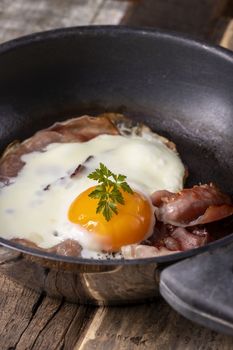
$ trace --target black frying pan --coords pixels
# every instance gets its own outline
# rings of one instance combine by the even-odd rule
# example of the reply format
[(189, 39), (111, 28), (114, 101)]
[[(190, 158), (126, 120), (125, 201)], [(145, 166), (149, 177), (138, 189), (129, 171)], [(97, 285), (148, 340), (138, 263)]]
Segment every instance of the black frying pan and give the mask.
[[(25, 139), (41, 128), (47, 127), (55, 121), (78, 115), (108, 111), (121, 112), (136, 120), (142, 121), (159, 133), (172, 139), (176, 144), (183, 160), (188, 166), (190, 174), (187, 185), (214, 181), (226, 192), (232, 192), (233, 164), (232, 140), (233, 128), (233, 55), (228, 51), (171, 34), (148, 30), (113, 27), (88, 27), (57, 30), (30, 36), (0, 45), (0, 133), (2, 150), (14, 139)], [(201, 248), (178, 254), (162, 257), (130, 261), (99, 261), (57, 256), (28, 248), (0, 239), (0, 243), (9, 248), (12, 256), (1, 271), (33, 288), (57, 297), (65, 296), (70, 301), (83, 303), (114, 304), (142, 301), (156, 296), (159, 284), (161, 294), (177, 310), (189, 318), (218, 330), (233, 334), (233, 299), (232, 295), (233, 281), (233, 234), (225, 238)], [(166, 268), (169, 264), (188, 257), (193, 257)], [(160, 280), (158, 271), (163, 270)]]

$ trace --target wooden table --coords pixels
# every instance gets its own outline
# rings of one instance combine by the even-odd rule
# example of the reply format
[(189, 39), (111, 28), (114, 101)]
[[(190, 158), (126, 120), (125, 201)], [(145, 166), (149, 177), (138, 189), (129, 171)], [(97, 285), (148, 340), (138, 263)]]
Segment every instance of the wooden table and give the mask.
[[(8, 264), (15, 264), (10, 260), (6, 249), (0, 247), (0, 350), (11, 350), (42, 349), (46, 350), (61, 349), (103, 350), (136, 349), (149, 349), (170, 350), (179, 349), (228, 350), (233, 349), (233, 338), (216, 333), (194, 324), (188, 321), (171, 309), (162, 299), (150, 304), (125, 307), (101, 308), (82, 306), (70, 304), (62, 300), (54, 300), (43, 294), (38, 294), (15, 283), (5, 277), (4, 270)], [(120, 23), (158, 25), (189, 32), (197, 36), (219, 41), (224, 46), (233, 49), (233, 22), (226, 18), (221, 17), (227, 1), (209, 0), (200, 2), (200, 6), (208, 6), (208, 10), (212, 17), (208, 17), (207, 23), (202, 32), (199, 27), (192, 27), (183, 14), (186, 9), (181, 8), (182, 3), (187, 4), (186, 0), (174, 0), (166, 2), (166, 7), (164, 0), (156, 0), (155, 5), (162, 9), (158, 15), (151, 1), (144, 1), (145, 6), (139, 1), (109, 0), (17, 0), (13, 1), (5, 0), (0, 0), (0, 42), (25, 34), (57, 27), (90, 24), (116, 24)], [(164, 21), (165, 14), (173, 11), (174, 6), (178, 6), (178, 14), (170, 21)], [(212, 27), (212, 32), (208, 31), (206, 27)], [(189, 5), (194, 4), (194, 0), (190, 0)], [(203, 20), (200, 11), (199, 21)], [(154, 13), (152, 20), (149, 14)]]

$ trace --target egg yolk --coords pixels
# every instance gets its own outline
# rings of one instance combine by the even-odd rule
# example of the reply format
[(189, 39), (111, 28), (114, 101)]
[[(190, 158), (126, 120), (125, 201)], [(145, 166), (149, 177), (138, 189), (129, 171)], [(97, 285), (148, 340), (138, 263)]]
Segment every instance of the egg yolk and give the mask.
[(98, 199), (93, 199), (88, 196), (95, 188), (94, 186), (81, 193), (72, 203), (68, 212), (68, 217), (70, 221), (81, 226), (101, 239), (102, 245), (104, 244), (103, 250), (110, 251), (118, 251), (122, 246), (139, 242), (146, 238), (150, 230), (154, 217), (152, 207), (147, 198), (137, 192), (130, 194), (125, 192), (121, 192), (125, 201), (125, 205), (117, 204), (118, 215), (114, 214), (113, 215), (109, 222), (105, 218), (102, 213), (96, 213), (97, 203), (98, 205)]

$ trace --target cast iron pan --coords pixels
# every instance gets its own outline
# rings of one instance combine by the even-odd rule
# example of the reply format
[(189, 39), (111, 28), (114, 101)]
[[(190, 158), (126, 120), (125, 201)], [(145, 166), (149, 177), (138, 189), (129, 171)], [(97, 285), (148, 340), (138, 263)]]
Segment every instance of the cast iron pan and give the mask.
[[(232, 193), (233, 165), (232, 137), (233, 131), (233, 56), (231, 52), (183, 37), (158, 31), (113, 27), (77, 27), (36, 34), (0, 45), (0, 145), (2, 149), (14, 139), (24, 139), (32, 135), (35, 131), (48, 126), (54, 122), (75, 115), (108, 111), (121, 112), (137, 120), (143, 121), (159, 133), (172, 139), (176, 144), (183, 160), (188, 166), (190, 174), (187, 186), (201, 182), (206, 183), (214, 180), (225, 192)], [(164, 270), (161, 275), (160, 290), (165, 299), (178, 311), (189, 318), (217, 330), (233, 334), (233, 234), (214, 243), (198, 249), (172, 256), (124, 262), (125, 264), (166, 263), (190, 257)], [(31, 255), (78, 264), (89, 264), (84, 260), (50, 255), (0, 239), (3, 245)], [(96, 260), (91, 264), (100, 264)]]

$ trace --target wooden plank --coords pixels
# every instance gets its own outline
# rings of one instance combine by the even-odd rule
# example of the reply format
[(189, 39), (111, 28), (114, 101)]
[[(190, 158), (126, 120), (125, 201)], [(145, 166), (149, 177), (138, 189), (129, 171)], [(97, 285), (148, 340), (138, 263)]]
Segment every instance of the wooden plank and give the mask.
[(76, 344), (75, 350), (92, 350), (96, 349), (107, 350), (120, 350), (146, 349), (151, 350), (164, 349), (176, 350), (174, 349), (184, 350), (208, 349), (215, 350), (232, 350), (233, 338), (225, 336), (196, 325), (180, 316), (174, 311), (161, 299), (151, 304), (126, 307), (100, 308), (97, 312), (92, 322), (84, 339)]
[(29, 0), (19, 0), (10, 2), (6, 0), (4, 1), (0, 1), (0, 21), (1, 27), (0, 38), (0, 42), (6, 41), (14, 38), (34, 32), (52, 29), (62, 27), (87, 25), (96, 24), (118, 24), (124, 15), (125, 11), (129, 6), (129, 1), (125, 0), (65, 0), (41, 0), (37, 1)]
[(76, 314), (71, 323), (69, 328), (62, 341), (61, 348), (69, 350), (74, 349), (77, 342), (78, 341), (82, 341), (82, 340), (85, 336), (91, 324), (91, 322), (95, 314), (97, 309), (95, 307), (89, 306), (80, 306)]
[[(0, 332), (0, 340), (1, 350), (12, 348), (17, 350), (34, 349), (42, 349), (46, 350), (61, 349), (72, 349), (77, 341), (81, 337), (85, 335), (85, 331), (88, 327), (89, 321), (95, 311), (95, 308), (82, 306), (66, 303), (64, 301), (54, 300), (48, 297), (42, 297), (36, 293), (27, 289), (17, 285), (11, 281), (0, 276), (1, 297)], [(2, 283), (7, 287), (7, 293), (2, 288)]]
[(130, 2), (129, 1), (119, 0), (105, 0), (99, 8), (98, 11), (92, 21), (91, 24), (100, 25), (115, 25), (120, 23), (126, 12), (131, 6)]
[(46, 30), (61, 27), (84, 25), (91, 23), (99, 8), (105, 0), (65, 0), (67, 1), (59, 0), (41, 0), (37, 1), (29, 0), (6, 1), (2, 2), (1, 6), (0, 17), (1, 28), (0, 37), (0, 42), (3, 41), (9, 40), (16, 37), (28, 34), (33, 32)]
[(0, 303), (0, 307), (1, 311), (0, 316), (0, 339), (1, 349), (7, 349), (11, 347), (14, 348), (25, 330), (28, 326), (31, 320), (33, 312), (32, 313), (33, 308), (37, 303), (39, 298), (38, 294), (34, 292), (24, 288), (14, 283), (8, 279), (1, 275), (0, 280), (0, 288), (1, 292)]
[[(39, 294), (20, 285), (12, 281), (0, 273), (0, 288), (1, 292), (0, 301), (0, 349), (2, 350), (11, 348), (19, 350), (32, 349), (42, 349), (46, 350), (61, 349), (72, 349), (78, 340), (83, 338), (91, 320), (96, 311), (96, 307), (89, 307), (70, 304), (62, 300), (58, 300), (50, 298), (43, 294)], [(0, 272), (5, 271), (3, 266), (13, 262), (18, 253), (10, 255), (7, 249), (0, 247)]]
[[(54, 300), (42, 294), (40, 295), (17, 284), (0, 274), (0, 288), (1, 292), (0, 307), (0, 342), (2, 350), (17, 349), (15, 350), (34, 349), (50, 350), (57, 349), (80, 349), (84, 350), (101, 349), (106, 350), (111, 349), (115, 350), (122, 349), (188, 349), (192, 350), (201, 349), (204, 343), (203, 349), (224, 350), (231, 350), (233, 339), (196, 325), (176, 313), (161, 299), (154, 303), (126, 307), (98, 308), (69, 304), (61, 300)], [(4, 271), (4, 264), (11, 264), (16, 255), (11, 256), (6, 249), (0, 248), (1, 271)]]
[(226, 48), (233, 50), (233, 20), (229, 21), (228, 25), (220, 41), (220, 45)]
[(207, 0), (203, 1), (199, 0), (165, 0), (149, 0), (145, 1), (137, 1), (134, 6), (130, 7), (125, 16), (122, 20), (122, 24), (128, 24), (136, 26), (148, 26), (185, 33), (200, 38), (211, 39), (211, 33), (217, 21), (224, 11), (227, 5), (229, 0)]
[[(50, 350), (64, 348), (64, 340), (67, 333), (70, 328), (72, 322), (77, 313), (78, 313), (79, 317), (76, 323), (77, 328), (77, 332), (73, 333), (69, 330), (70, 337), (69, 341), (65, 344), (73, 346), (79, 334), (78, 330), (82, 325), (83, 320), (81, 316), (83, 316), (79, 311), (79, 307), (72, 304), (64, 303), (56, 301), (49, 299), (43, 306), (43, 313), (42, 311), (42, 307), (39, 311), (40, 315), (39, 317), (43, 324), (43, 326), (39, 323), (37, 317), (24, 334), (24, 337), (20, 339), (20, 341), (15, 349), (23, 350), (27, 348), (40, 349), (48, 349)], [(53, 313), (48, 316), (48, 308), (50, 309), (52, 304), (57, 304), (60, 306)], [(75, 338), (71, 337), (75, 335)]]

